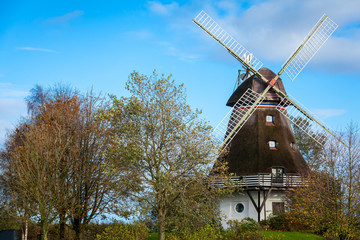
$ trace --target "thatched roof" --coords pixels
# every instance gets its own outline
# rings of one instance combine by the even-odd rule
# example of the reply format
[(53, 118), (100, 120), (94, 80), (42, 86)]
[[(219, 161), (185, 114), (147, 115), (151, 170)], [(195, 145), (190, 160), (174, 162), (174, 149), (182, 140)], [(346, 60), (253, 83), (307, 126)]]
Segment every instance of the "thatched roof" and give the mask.
[[(248, 88), (250, 88), (256, 92), (259, 93), (263, 92), (267, 86), (266, 84), (265, 84), (259, 79), (254, 75), (244, 81), (234, 92), (229, 99), (226, 105), (232, 107)], [(278, 103), (280, 100), (280, 96), (273, 90), (271, 88), (265, 96), (264, 103)], [(271, 80), (277, 75), (270, 70), (271, 69), (265, 68), (260, 68), (259, 73), (263, 75), (266, 79)], [(285, 93), (286, 93), (281, 78), (279, 78), (276, 82), (275, 86), (280, 90)]]
[[(271, 168), (275, 166), (283, 166), (286, 173), (291, 173), (306, 174), (309, 169), (297, 146), (294, 134), (288, 119), (279, 112), (275, 106), (280, 102), (280, 98), (272, 89), (266, 94), (262, 106), (258, 107), (253, 114), (233, 139), (229, 146), (229, 151), (224, 160), (228, 162), (229, 171), (238, 175), (265, 173), (271, 173)], [(249, 87), (255, 91), (260, 93), (266, 88), (266, 84), (253, 75), (243, 82), (232, 95), (227, 103), (228, 106), (233, 106), (238, 99)], [(270, 81), (275, 75), (272, 71), (266, 68), (263, 68), (258, 71)], [(280, 78), (276, 83), (276, 87), (285, 93), (285, 89)], [(269, 148), (269, 141), (277, 141), (276, 149)], [(274, 122), (269, 124), (265, 120), (267, 115), (273, 116)]]
[[(267, 108), (258, 108), (233, 139), (229, 146), (229, 151), (225, 159), (228, 162), (229, 172), (239, 175), (263, 173), (271, 173), (271, 168), (275, 166), (283, 166), (286, 173), (293, 173), (306, 174), (308, 171), (308, 166), (300, 153), (291, 127), (288, 119), (275, 109)], [(274, 120), (274, 124), (266, 124), (265, 119), (267, 115), (272, 115)], [(269, 141), (276, 141), (276, 149), (271, 149), (269, 146)]]

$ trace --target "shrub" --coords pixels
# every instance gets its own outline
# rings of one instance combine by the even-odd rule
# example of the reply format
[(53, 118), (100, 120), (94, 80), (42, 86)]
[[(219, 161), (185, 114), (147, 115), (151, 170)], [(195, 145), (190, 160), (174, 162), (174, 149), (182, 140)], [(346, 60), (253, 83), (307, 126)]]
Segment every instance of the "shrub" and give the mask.
[(254, 240), (263, 239), (263, 236), (259, 233), (256, 231), (260, 229), (260, 226), (254, 219), (250, 218), (245, 218), (240, 221), (236, 220), (231, 220), (227, 222), (230, 226), (230, 231), (226, 234), (224, 235), (226, 240), (227, 239), (229, 240), (234, 239)]
[(353, 228), (349, 228), (346, 223), (342, 224), (335, 224), (331, 226), (327, 230), (323, 235), (325, 239), (331, 240), (344, 239), (355, 240), (359, 240), (360, 238), (360, 234), (358, 229)]
[(301, 221), (297, 221), (297, 218), (290, 212), (291, 213), (280, 214), (282, 215), (271, 216), (266, 220), (264, 220), (260, 222), (261, 226), (266, 230), (268, 229), (276, 231), (308, 231), (309, 227)]
[(291, 229), (289, 221), (284, 213), (280, 215), (274, 216), (270, 216), (267, 221), (267, 223), (268, 227), (272, 230), (286, 231), (290, 231)]
[(240, 231), (244, 232), (245, 231), (249, 231), (254, 232), (260, 229), (260, 225), (254, 219), (250, 218), (245, 218), (240, 221), (240, 222), (237, 220), (232, 220), (228, 221), (229, 226), (230, 224), (230, 229), (234, 231)]
[[(106, 228), (112, 225), (111, 223), (106, 223), (92, 222), (94, 223), (89, 223), (85, 228), (83, 233), (82, 234), (82, 238), (85, 239), (95, 239), (98, 234), (100, 234), (105, 231)], [(65, 237), (65, 239), (69, 240), (71, 238)], [(54, 239), (56, 239), (55, 237)]]
[(166, 240), (181, 240), (180, 236), (178, 236), (174, 234), (170, 234), (172, 233), (166, 235)]
[(130, 240), (143, 240), (147, 238), (149, 230), (143, 223), (136, 223), (134, 224), (118, 224), (107, 227), (102, 233), (97, 235), (96, 240), (121, 240), (125, 239)]
[(203, 239), (210, 240), (216, 240), (221, 239), (221, 236), (220, 229), (213, 225), (206, 224), (202, 229), (186, 236), (185, 239), (194, 240), (205, 240)]

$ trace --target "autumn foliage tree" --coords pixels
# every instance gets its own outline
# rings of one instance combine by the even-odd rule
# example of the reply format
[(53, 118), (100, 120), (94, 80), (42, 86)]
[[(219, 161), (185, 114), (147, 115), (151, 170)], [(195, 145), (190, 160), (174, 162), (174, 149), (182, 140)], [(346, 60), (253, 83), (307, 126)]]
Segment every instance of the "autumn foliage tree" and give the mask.
[(59, 238), (64, 239), (65, 227), (70, 219), (71, 225), (78, 240), (84, 227), (92, 219), (105, 210), (108, 205), (108, 198), (112, 198), (112, 190), (116, 177), (108, 168), (109, 167), (103, 154), (108, 146), (106, 135), (107, 129), (104, 121), (96, 119), (95, 114), (99, 108), (103, 108), (103, 101), (91, 93), (85, 96), (67, 87), (59, 86), (45, 90), (38, 86), (32, 90), (32, 94), (27, 98), (29, 114), (28, 118), (22, 122), (8, 138), (5, 151), (1, 153), (1, 162), (4, 170), (2, 178), (7, 190), (7, 195), (11, 202), (15, 204), (24, 211), (24, 217), (41, 225), (43, 239), (47, 239), (49, 224), (58, 219), (60, 227)]
[(344, 138), (349, 145), (349, 149), (345, 148), (339, 143), (327, 144), (326, 146), (317, 157), (320, 158), (317, 162), (321, 164), (310, 173), (305, 180), (304, 186), (294, 190), (289, 194), (290, 211), (288, 215), (290, 221), (295, 224), (300, 224), (305, 226), (309, 229), (334, 239), (352, 239), (360, 234), (360, 219), (358, 215), (360, 208), (360, 174), (359, 170), (360, 164), (360, 149), (359, 128), (352, 122), (347, 128)]

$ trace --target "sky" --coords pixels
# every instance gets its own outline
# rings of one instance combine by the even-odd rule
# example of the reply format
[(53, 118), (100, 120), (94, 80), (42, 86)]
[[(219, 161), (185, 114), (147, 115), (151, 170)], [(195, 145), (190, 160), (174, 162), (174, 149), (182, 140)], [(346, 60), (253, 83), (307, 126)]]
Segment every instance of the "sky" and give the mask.
[(184, 83), (190, 107), (203, 110), (202, 117), (215, 128), (229, 110), (225, 105), (234, 88), (238, 70), (242, 65), (214, 40), (191, 21), (202, 10), (206, 11), (216, 22), (246, 48), (262, 61), (264, 66), (278, 72), (285, 61), (296, 48), (324, 13), (340, 26), (294, 81), (282, 75), (283, 82), (288, 93), (300, 102), (331, 128), (339, 131), (345, 128), (351, 121), (359, 124), (360, 114), (359, 94), (360, 80), (358, 70), (360, 66), (360, 0), (260, 0), (240, 1), (226, 0), (210, 1), (206, 0), (170, 1), (137, 1), (45, 0), (0, 0), (0, 147), (3, 143), (7, 132), (15, 127), (19, 120), (27, 114), (24, 99), (36, 84), (46, 87), (59, 83), (67, 84), (84, 92), (92, 88), (97, 93), (127, 96), (125, 84), (131, 72), (135, 71), (149, 76), (155, 69), (159, 74), (171, 75), (178, 84)]

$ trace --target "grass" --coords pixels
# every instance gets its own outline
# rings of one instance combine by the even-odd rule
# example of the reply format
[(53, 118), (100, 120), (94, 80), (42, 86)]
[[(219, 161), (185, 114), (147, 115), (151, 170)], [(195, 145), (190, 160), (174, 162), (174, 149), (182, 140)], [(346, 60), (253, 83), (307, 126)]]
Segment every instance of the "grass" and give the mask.
[[(318, 240), (323, 239), (323, 237), (318, 235), (308, 233), (296, 232), (287, 232), (267, 231), (259, 231), (263, 236), (270, 239), (283, 240)], [(158, 233), (150, 233), (148, 238), (146, 239), (149, 240), (157, 240), (158, 238)]]
[(145, 240), (157, 240), (158, 238), (158, 233), (156, 232), (154, 233), (149, 233), (149, 235), (147, 239)]
[(267, 238), (273, 239), (286, 240), (314, 240), (323, 239), (323, 237), (321, 236), (309, 233), (295, 232), (286, 232), (268, 231), (259, 231), (261, 234)]

